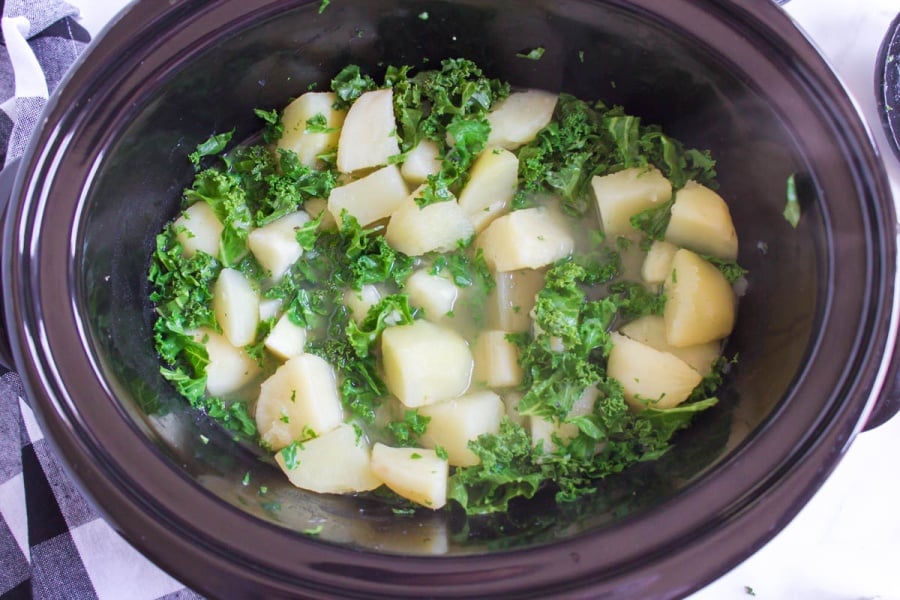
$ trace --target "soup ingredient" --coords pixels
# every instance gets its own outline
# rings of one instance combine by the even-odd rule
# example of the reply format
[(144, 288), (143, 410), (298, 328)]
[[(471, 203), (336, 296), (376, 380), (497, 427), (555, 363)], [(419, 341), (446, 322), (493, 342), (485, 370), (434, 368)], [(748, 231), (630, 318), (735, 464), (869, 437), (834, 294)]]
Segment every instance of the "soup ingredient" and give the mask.
[(783, 216), (794, 229), (798, 226), (801, 213), (796, 187), (796, 175), (792, 174), (787, 178), (786, 191), (786, 204), (783, 212)]

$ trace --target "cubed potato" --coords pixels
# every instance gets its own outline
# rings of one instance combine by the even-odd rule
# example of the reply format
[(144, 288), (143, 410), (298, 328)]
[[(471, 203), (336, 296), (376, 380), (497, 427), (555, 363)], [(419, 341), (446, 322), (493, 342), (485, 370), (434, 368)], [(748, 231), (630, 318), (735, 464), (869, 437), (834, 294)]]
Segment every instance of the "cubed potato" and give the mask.
[(446, 450), (449, 464), (455, 466), (472, 466), (480, 463), (478, 456), (468, 448), (467, 444), (483, 434), (495, 434), (499, 432), (500, 423), (505, 413), (505, 408), (501, 399), (496, 393), (489, 391), (482, 391), (419, 408), (419, 414), (431, 418), (420, 441), (425, 447), (432, 448), (439, 446)]
[(641, 276), (644, 281), (651, 284), (658, 284), (664, 282), (671, 272), (671, 267), (674, 256), (678, 249), (674, 244), (664, 241), (654, 241), (651, 245), (643, 262), (641, 269)]
[(523, 371), (518, 361), (519, 357), (518, 347), (507, 339), (508, 332), (500, 330), (485, 330), (480, 333), (474, 344), (473, 352), (474, 362), (473, 380), (493, 388), (511, 387), (520, 384), (523, 379)]
[(667, 341), (674, 346), (680, 347), (697, 345), (724, 338), (732, 331), (735, 320), (735, 296), (732, 287), (720, 270), (690, 250), (681, 249), (675, 255), (670, 276), (665, 280), (664, 289), (666, 300), (663, 315), (665, 321)]
[(371, 470), (386, 486), (399, 495), (413, 502), (432, 509), (437, 509), (446, 505), (447, 480), (449, 472), (448, 462), (438, 457), (434, 450), (422, 448), (395, 448), (377, 442), (372, 449), (371, 460)]
[[(337, 96), (332, 92), (306, 92), (286, 106), (282, 115), (283, 134), (276, 144), (278, 148), (295, 152), (301, 164), (314, 168), (317, 164), (319, 155), (337, 148), (340, 130), (346, 116), (346, 111), (333, 108)], [(326, 132), (308, 131), (308, 121), (318, 115), (324, 117)]]
[[(562, 339), (557, 336), (549, 336), (549, 349), (554, 352), (565, 352), (565, 346)], [(533, 337), (536, 338), (541, 335), (546, 333), (537, 321), (532, 314), (531, 316), (532, 320), (531, 329)]]
[(421, 187), (403, 201), (397, 210), (392, 214), (385, 233), (385, 239), (391, 247), (410, 256), (419, 256), (432, 251), (445, 252), (455, 249), (460, 240), (468, 240), (474, 233), (474, 229), (457, 202), (452, 200), (439, 202), (421, 207), (414, 200), (420, 193)]
[(212, 303), (216, 320), (229, 342), (234, 346), (245, 346), (255, 341), (259, 319), (259, 297), (249, 281), (237, 270), (226, 268), (221, 271), (214, 286)]
[(426, 318), (433, 322), (439, 322), (452, 311), (459, 294), (459, 288), (450, 280), (439, 275), (431, 275), (427, 270), (419, 270), (410, 275), (404, 286), (404, 292), (408, 294), (411, 306), (423, 310)]
[(247, 242), (250, 250), (262, 267), (268, 271), (273, 279), (280, 279), (283, 275), (302, 255), (303, 250), (296, 238), (297, 231), (310, 220), (308, 214), (301, 210), (286, 215), (262, 227), (255, 229), (249, 234)]
[(612, 332), (613, 346), (608, 358), (607, 371), (609, 376), (616, 379), (622, 384), (626, 401), (634, 410), (641, 410), (648, 407), (663, 409), (673, 408), (685, 401), (702, 379), (701, 375), (682, 360), (671, 353), (663, 352), (619, 334)]
[(294, 441), (304, 440), (314, 434), (320, 436), (336, 428), (343, 420), (342, 407), (334, 371), (330, 364), (314, 354), (302, 354), (287, 361), (262, 383), (257, 401), (255, 417), (261, 439), (275, 451), (289, 445)]
[(459, 205), (472, 224), (476, 232), (480, 232), (499, 216), (509, 211), (510, 204), (516, 192), (518, 179), (518, 158), (511, 152), (502, 148), (488, 148), (480, 154), (471, 168), (468, 182), (459, 194)]
[(401, 173), (408, 183), (417, 186), (425, 182), (429, 176), (439, 173), (442, 167), (442, 162), (439, 155), (439, 148), (435, 142), (427, 139), (423, 139), (407, 154), (406, 158), (401, 167)]
[(359, 325), (366, 317), (370, 309), (378, 303), (382, 297), (381, 293), (377, 287), (373, 285), (368, 284), (361, 286), (360, 290), (347, 289), (344, 293), (343, 298), (343, 303), (350, 311), (352, 317)]
[(491, 128), (487, 146), (498, 146), (509, 150), (513, 150), (533, 140), (539, 131), (550, 122), (557, 103), (557, 95), (541, 90), (528, 90), (512, 93), (494, 107), (486, 116)]
[(534, 308), (536, 295), (544, 286), (544, 270), (525, 269), (521, 270), (493, 273), (495, 285), (488, 296), (486, 306), (487, 322), (489, 327), (512, 332), (530, 331), (532, 322), (530, 312)]
[(393, 90), (389, 88), (365, 92), (352, 104), (346, 116), (339, 138), (336, 165), (339, 171), (347, 173), (387, 164), (390, 157), (399, 154), (400, 150), (396, 132), (393, 104)]
[(668, 352), (678, 357), (704, 376), (710, 373), (714, 361), (720, 354), (721, 342), (715, 341), (689, 346), (677, 347), (669, 344), (666, 337), (666, 331), (664, 318), (657, 315), (648, 315), (628, 323), (620, 328), (620, 332), (633, 340), (640, 342), (662, 352)]
[(261, 298), (259, 302), (259, 321), (265, 321), (277, 317), (281, 314), (282, 298)]
[(406, 407), (413, 408), (461, 396), (469, 387), (473, 366), (473, 357), (466, 340), (454, 331), (423, 320), (418, 320), (411, 324), (386, 328), (382, 335), (381, 344), (384, 372), (384, 380), (388, 388)]
[(592, 177), (592, 185), (603, 229), (609, 239), (622, 235), (628, 236), (635, 231), (630, 222), (632, 217), (645, 210), (669, 201), (672, 195), (672, 185), (657, 168), (630, 168), (612, 174)]
[(292, 484), (299, 488), (321, 493), (347, 494), (373, 490), (383, 483), (373, 472), (370, 466), (370, 450), (364, 436), (351, 425), (346, 423), (342, 423), (334, 429), (320, 436), (303, 442), (296, 447), (283, 449), (275, 454), (275, 459)]
[(528, 427), (528, 423), (529, 417), (521, 414), (518, 410), (519, 403), (523, 396), (522, 392), (515, 390), (504, 390), (502, 397), (505, 409), (505, 416), (515, 423), (524, 427)]
[(333, 230), (337, 228), (337, 223), (328, 208), (328, 200), (324, 198), (312, 198), (304, 202), (303, 209), (313, 219), (318, 218), (322, 213), (322, 219), (317, 230), (322, 231)]
[(283, 314), (266, 337), (264, 343), (264, 347), (278, 357), (285, 360), (298, 356), (304, 353), (307, 337), (307, 333), (306, 329), (292, 322), (289, 318), (287, 314)]
[(333, 188), (328, 199), (328, 208), (339, 227), (342, 222), (341, 214), (345, 210), (359, 222), (360, 226), (365, 226), (389, 216), (399, 208), (409, 195), (409, 191), (396, 165), (388, 165), (352, 182)]
[(222, 233), (224, 228), (211, 207), (205, 201), (198, 201), (183, 211), (182, 215), (174, 222), (177, 241), (182, 245), (185, 257), (192, 257), (198, 250), (215, 257), (218, 256)]
[[(567, 422), (557, 422), (533, 415), (529, 419), (531, 437), (533, 446), (541, 445), (544, 453), (553, 453), (558, 447), (553, 438), (557, 437), (563, 444), (578, 436), (580, 430), (576, 424)], [(570, 417), (577, 417), (591, 414), (599, 392), (595, 386), (589, 386), (574, 404), (568, 415)]]
[(574, 247), (574, 238), (562, 219), (541, 206), (512, 212), (497, 219), (476, 237), (476, 246), (483, 250), (486, 263), (494, 270), (500, 272), (512, 271), (529, 268), (535, 269), (549, 265), (571, 254)]
[(738, 240), (728, 206), (719, 194), (703, 185), (690, 180), (683, 188), (677, 191), (671, 212), (671, 218), (665, 233), (665, 239), (671, 243), (725, 260), (736, 260), (738, 253)]
[(224, 336), (210, 329), (202, 328), (193, 335), (195, 341), (204, 344), (209, 360), (205, 368), (207, 393), (211, 396), (218, 397), (235, 392), (251, 382), (260, 375), (261, 370), (256, 360), (249, 356), (244, 348), (232, 346)]

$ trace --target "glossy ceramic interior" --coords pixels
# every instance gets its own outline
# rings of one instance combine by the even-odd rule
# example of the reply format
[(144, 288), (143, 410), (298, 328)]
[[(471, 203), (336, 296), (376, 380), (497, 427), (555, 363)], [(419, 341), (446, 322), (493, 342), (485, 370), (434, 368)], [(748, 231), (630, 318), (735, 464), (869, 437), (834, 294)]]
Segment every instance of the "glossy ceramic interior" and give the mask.
[[(138, 3), (100, 39), (48, 108), (48, 122), (27, 156), (7, 227), (4, 278), (15, 290), (7, 306), (17, 364), (38, 404), (43, 423), (85, 489), (128, 539), (185, 582), (213, 595), (336, 593), (359, 596), (533, 594), (572, 589), (645, 597), (682, 596), (749, 554), (789, 520), (832, 468), (868, 410), (889, 323), (894, 271), (893, 215), (884, 177), (859, 119), (834, 78), (778, 8), (755, 0), (522, 1), (335, 0), (320, 14), (318, 2), (212, 0)], [(469, 519), (455, 511), (398, 516), (379, 500), (315, 495), (290, 487), (277, 469), (185, 405), (160, 375), (152, 346), (152, 313), (145, 276), (156, 233), (179, 209), (180, 191), (192, 178), (186, 155), (209, 134), (237, 127), (236, 138), (248, 136), (260, 126), (251, 109), (277, 107), (315, 83), (322, 90), (341, 67), (352, 61), (378, 78), (385, 64), (437, 65), (441, 58), (473, 58), (490, 74), (512, 82), (620, 104), (694, 147), (710, 148), (719, 162), (720, 192), (729, 202), (741, 241), (740, 262), (751, 272), (728, 353), (741, 355), (721, 394), (721, 407), (701, 417), (665, 459), (604, 483), (596, 495), (562, 507), (545, 498), (517, 506), (508, 515)], [(786, 179), (793, 173), (800, 184), (803, 217), (795, 230), (782, 218)], [(547, 48), (540, 62), (515, 56), (538, 45)], [(323, 524), (318, 537), (298, 533)]]

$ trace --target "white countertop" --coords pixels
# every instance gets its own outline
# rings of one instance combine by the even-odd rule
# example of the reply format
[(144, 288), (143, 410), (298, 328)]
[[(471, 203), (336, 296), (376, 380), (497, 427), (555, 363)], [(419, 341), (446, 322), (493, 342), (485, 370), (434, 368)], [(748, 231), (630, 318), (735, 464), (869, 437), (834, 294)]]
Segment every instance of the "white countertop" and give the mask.
[[(900, 455), (900, 416), (879, 428), (859, 435), (829, 479), (792, 523), (756, 554), (712, 584), (691, 596), (689, 600), (721, 600), (755, 598), (770, 600), (900, 600), (900, 476), (895, 462)], [(860, 106), (884, 158), (895, 199), (900, 200), (900, 164), (891, 152), (877, 115), (873, 79), (875, 56), (889, 24), (900, 10), (900, 0), (794, 0), (785, 7), (834, 67)], [(81, 23), (94, 35), (117, 10), (129, 3), (123, 0), (67, 0), (82, 10)]]

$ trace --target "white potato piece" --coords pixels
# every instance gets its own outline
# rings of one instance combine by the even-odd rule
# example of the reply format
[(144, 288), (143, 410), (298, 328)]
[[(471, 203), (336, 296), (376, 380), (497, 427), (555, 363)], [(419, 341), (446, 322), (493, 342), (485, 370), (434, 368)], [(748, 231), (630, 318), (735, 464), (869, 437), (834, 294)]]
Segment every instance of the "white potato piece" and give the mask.
[(274, 450), (278, 450), (296, 441), (309, 437), (310, 432), (320, 436), (337, 427), (343, 419), (341, 402), (333, 368), (323, 359), (313, 354), (303, 354), (288, 360), (261, 384), (256, 407), (255, 418), (261, 438)]
[(487, 146), (498, 146), (509, 150), (513, 150), (533, 140), (539, 131), (550, 122), (558, 100), (557, 95), (541, 90), (527, 90), (512, 93), (493, 108), (486, 117), (491, 127)]
[(672, 185), (657, 168), (630, 168), (612, 174), (592, 177), (592, 185), (603, 229), (609, 239), (622, 235), (628, 236), (635, 231), (630, 222), (632, 217), (645, 210), (669, 201), (672, 195)]
[(682, 189), (677, 191), (672, 208), (670, 221), (665, 233), (666, 240), (680, 246), (725, 260), (735, 260), (738, 255), (738, 239), (728, 206), (719, 194), (705, 186), (690, 180)]
[(513, 271), (528, 268), (535, 269), (549, 265), (571, 254), (574, 247), (574, 238), (569, 230), (559, 217), (542, 207), (537, 207), (515, 211), (498, 218), (479, 234), (475, 245), (483, 250), (486, 263), (494, 270), (500, 272)]
[(504, 390), (502, 398), (505, 408), (505, 415), (513, 422), (524, 427), (528, 426), (529, 417), (522, 415), (518, 410), (519, 403), (523, 397), (523, 393), (515, 390)]
[(711, 372), (712, 364), (720, 354), (721, 343), (717, 340), (690, 346), (677, 347), (667, 343), (665, 322), (663, 317), (656, 315), (646, 315), (622, 326), (619, 332), (634, 340), (640, 342), (662, 352), (667, 352), (676, 356), (700, 373), (701, 376), (705, 376)]
[(419, 185), (425, 182), (430, 175), (434, 175), (441, 171), (442, 162), (439, 156), (439, 149), (435, 141), (423, 139), (407, 154), (406, 158), (401, 167), (401, 173), (408, 183), (414, 185)]
[(333, 188), (328, 197), (328, 209), (339, 227), (342, 222), (341, 214), (345, 210), (358, 221), (360, 226), (365, 226), (389, 216), (401, 206), (410, 193), (396, 165), (388, 165), (352, 182)]
[(671, 265), (678, 247), (669, 242), (656, 240), (652, 243), (643, 262), (641, 269), (641, 276), (644, 281), (651, 284), (658, 284), (664, 282), (671, 272)]
[(222, 233), (224, 228), (211, 207), (205, 201), (199, 201), (184, 210), (181, 216), (174, 221), (177, 241), (183, 246), (184, 256), (190, 258), (198, 251), (202, 251), (214, 257), (218, 256)]
[[(529, 419), (530, 430), (533, 446), (541, 444), (544, 453), (553, 453), (558, 447), (553, 438), (557, 437), (563, 444), (578, 436), (579, 430), (577, 424), (565, 422), (556, 422), (540, 417), (532, 415)], [(591, 414), (599, 392), (595, 386), (589, 386), (574, 404), (568, 415), (570, 417), (576, 417)]]
[(505, 413), (505, 407), (502, 400), (496, 393), (489, 391), (483, 391), (419, 408), (419, 414), (431, 418), (420, 440), (425, 447), (432, 448), (439, 446), (446, 450), (449, 464), (455, 466), (469, 466), (479, 464), (481, 460), (467, 446), (468, 442), (476, 439), (483, 434), (495, 434), (499, 432), (501, 421)]
[(516, 386), (522, 382), (524, 374), (518, 361), (519, 357), (518, 347), (507, 339), (508, 332), (500, 330), (485, 330), (480, 333), (474, 344), (473, 351), (474, 363), (473, 380), (478, 383), (482, 383), (492, 388), (500, 388)]
[(616, 379), (622, 384), (626, 401), (633, 409), (640, 410), (649, 407), (664, 409), (672, 408), (684, 402), (702, 379), (701, 375), (682, 360), (670, 353), (660, 351), (617, 333), (612, 333), (613, 347), (608, 358), (607, 372), (609, 376)]
[(250, 232), (247, 242), (250, 250), (262, 267), (268, 271), (273, 279), (280, 279), (284, 274), (302, 255), (303, 250), (296, 238), (297, 231), (305, 225), (310, 219), (308, 214), (301, 210), (286, 215), (262, 227), (257, 228)]
[(389, 88), (365, 92), (352, 104), (346, 116), (340, 135), (336, 160), (337, 169), (344, 173), (385, 165), (390, 157), (399, 154), (400, 150), (396, 132), (393, 104), (393, 90)]
[(730, 334), (735, 323), (735, 297), (733, 289), (723, 274), (714, 266), (690, 250), (680, 249), (673, 260), (671, 273), (664, 285), (666, 301), (663, 313), (666, 329), (666, 337), (669, 344), (679, 347), (691, 346), (721, 339)]
[(287, 314), (283, 314), (266, 337), (264, 343), (264, 347), (278, 357), (285, 360), (298, 356), (304, 353), (307, 337), (307, 333), (306, 329), (292, 322), (289, 318)]
[(460, 396), (466, 392), (470, 383), (473, 366), (473, 357), (466, 340), (453, 330), (439, 326), (424, 320), (418, 320), (408, 325), (389, 327), (382, 332), (381, 345), (385, 385), (406, 407), (413, 408)]
[(410, 305), (423, 310), (426, 318), (433, 322), (439, 322), (452, 311), (459, 294), (459, 288), (450, 280), (439, 275), (433, 275), (425, 270), (418, 270), (409, 276), (404, 286), (404, 292), (408, 294)]
[(350, 311), (352, 317), (359, 325), (366, 317), (370, 309), (378, 303), (382, 297), (381, 293), (377, 287), (370, 284), (362, 285), (360, 290), (347, 289), (344, 293), (343, 298), (343, 303)]
[[(333, 92), (306, 92), (286, 106), (282, 115), (283, 134), (277, 143), (277, 148), (295, 152), (301, 164), (314, 168), (318, 162), (318, 156), (337, 147), (340, 134), (340, 129), (347, 114), (345, 110), (337, 110), (333, 106), (337, 98)], [(326, 132), (309, 131), (307, 122), (318, 115), (324, 116)]]
[(236, 269), (224, 268), (214, 285), (212, 304), (216, 320), (229, 342), (234, 346), (245, 346), (255, 341), (259, 319), (259, 297), (249, 281)]
[(438, 457), (433, 449), (421, 448), (397, 448), (378, 443), (374, 444), (371, 456), (371, 470), (389, 488), (400, 496), (423, 506), (433, 509), (442, 508), (446, 503), (447, 481), (449, 471), (449, 466), (447, 461)]
[(210, 396), (219, 397), (236, 391), (248, 384), (261, 374), (261, 369), (256, 360), (249, 356), (244, 348), (232, 346), (224, 336), (208, 328), (202, 328), (193, 335), (194, 341), (204, 344), (209, 360), (205, 368), (206, 380), (206, 390)]
[(277, 317), (281, 314), (282, 298), (260, 298), (259, 305), (259, 320), (262, 321)]
[(322, 215), (322, 219), (318, 227), (318, 231), (331, 230), (337, 228), (337, 223), (328, 209), (328, 200), (324, 198), (312, 198), (303, 203), (303, 210), (314, 219)]
[(472, 224), (476, 232), (480, 232), (496, 218), (508, 210), (517, 188), (519, 163), (517, 157), (511, 152), (502, 148), (489, 148), (481, 153), (472, 166), (467, 183), (459, 194), (459, 205)]
[(421, 187), (404, 200), (391, 217), (385, 232), (385, 239), (391, 247), (409, 256), (419, 256), (432, 251), (445, 252), (455, 249), (460, 240), (468, 240), (474, 233), (474, 229), (457, 202), (453, 200), (438, 202), (420, 208), (415, 199), (420, 193)]
[(489, 327), (512, 332), (522, 332), (531, 330), (532, 322), (530, 313), (534, 307), (537, 293), (544, 287), (544, 270), (524, 269), (520, 270), (494, 273), (495, 286), (489, 294), (486, 302), (487, 322)]
[(383, 483), (373, 472), (370, 466), (370, 451), (365, 439), (351, 424), (342, 423), (334, 429), (320, 436), (303, 442), (295, 447), (296, 452), (291, 454), (290, 464), (286, 461), (285, 453), (290, 452), (291, 448), (283, 449), (275, 454), (275, 459), (292, 484), (299, 488), (321, 493), (346, 494), (367, 491), (378, 487)]

